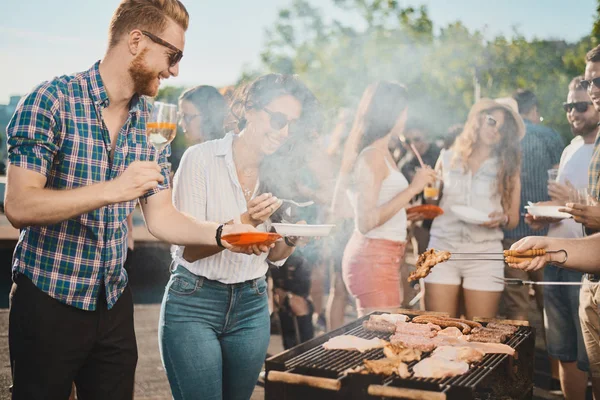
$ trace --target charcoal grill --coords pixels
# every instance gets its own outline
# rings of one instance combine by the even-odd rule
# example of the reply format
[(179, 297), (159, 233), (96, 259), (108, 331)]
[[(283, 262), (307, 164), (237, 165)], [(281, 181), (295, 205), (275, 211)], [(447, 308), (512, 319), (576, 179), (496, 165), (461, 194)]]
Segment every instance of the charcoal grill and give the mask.
[[(311, 340), (268, 359), (266, 365), (265, 400), (282, 400), (379, 399), (386, 398), (434, 400), (486, 400), (531, 399), (533, 394), (533, 370), (535, 342), (534, 329), (528, 326), (521, 326), (515, 334), (504, 343), (517, 350), (514, 357), (504, 354), (486, 354), (480, 362), (473, 364), (465, 374), (450, 378), (438, 379), (386, 377), (374, 374), (346, 374), (347, 370), (361, 365), (364, 359), (379, 359), (384, 357), (382, 349), (374, 349), (364, 352), (340, 350), (325, 350), (321, 345), (336, 335), (349, 334), (368, 339), (377, 337), (388, 340), (391, 334), (363, 330), (362, 323), (370, 317), (365, 316), (341, 328)], [(402, 311), (405, 315), (414, 316), (418, 313)], [(418, 361), (408, 363), (410, 371)]]

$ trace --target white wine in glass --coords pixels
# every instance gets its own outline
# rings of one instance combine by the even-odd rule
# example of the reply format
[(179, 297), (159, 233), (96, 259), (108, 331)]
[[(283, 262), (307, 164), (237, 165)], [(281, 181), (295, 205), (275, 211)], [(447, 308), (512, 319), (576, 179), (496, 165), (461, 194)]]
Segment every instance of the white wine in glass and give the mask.
[[(156, 161), (158, 162), (160, 155), (167, 145), (172, 142), (176, 135), (177, 129), (177, 105), (160, 102), (154, 102), (152, 112), (146, 126), (146, 131), (147, 139), (157, 151)], [(166, 186), (159, 185), (160, 189)]]

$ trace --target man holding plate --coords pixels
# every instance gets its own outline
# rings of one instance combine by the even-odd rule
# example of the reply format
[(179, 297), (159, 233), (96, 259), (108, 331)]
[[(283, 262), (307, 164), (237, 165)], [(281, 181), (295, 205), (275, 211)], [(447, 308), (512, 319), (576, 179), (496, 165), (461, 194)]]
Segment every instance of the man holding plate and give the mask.
[[(544, 312), (547, 323), (546, 335), (547, 349), (550, 356), (559, 361), (560, 380), (563, 392), (567, 398), (584, 398), (587, 385), (587, 373), (589, 365), (579, 320), (579, 300), (581, 286), (548, 286), (544, 288)], [(582, 77), (576, 77), (570, 82), (567, 100), (563, 105), (572, 133), (576, 136), (563, 152), (558, 170), (557, 182), (549, 182), (548, 190), (552, 201), (547, 203), (541, 203), (530, 209), (530, 213), (536, 211), (543, 215), (553, 215), (545, 211), (553, 208), (548, 206), (563, 206), (573, 200), (580, 190), (586, 192), (588, 185), (587, 171), (594, 151), (594, 143), (598, 130), (600, 115), (593, 105), (587, 92), (581, 85)], [(581, 224), (572, 219), (557, 219), (528, 215), (525, 220), (535, 229), (549, 226), (548, 236), (558, 238), (580, 238), (584, 236)], [(548, 264), (543, 271), (544, 281), (553, 282), (580, 282), (584, 274), (580, 271), (565, 269), (555, 264)]]

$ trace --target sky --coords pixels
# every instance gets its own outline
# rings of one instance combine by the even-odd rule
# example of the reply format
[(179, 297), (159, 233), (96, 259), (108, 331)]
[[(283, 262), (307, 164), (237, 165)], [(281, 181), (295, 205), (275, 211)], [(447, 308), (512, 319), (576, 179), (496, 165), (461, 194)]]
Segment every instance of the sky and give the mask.
[[(39, 83), (55, 76), (86, 70), (104, 55), (109, 20), (120, 0), (3, 0), (0, 4), (0, 104), (7, 103), (10, 95), (23, 95)], [(259, 65), (259, 55), (265, 44), (265, 30), (274, 23), (279, 9), (289, 6), (293, 0), (183, 0), (190, 14), (190, 25), (186, 37), (186, 45), (179, 76), (168, 80), (162, 85), (189, 86), (203, 84), (221, 86), (234, 83), (245, 67)], [(470, 29), (484, 30), (487, 37), (503, 34), (510, 36), (515, 28), (527, 38), (562, 39), (572, 42), (590, 33), (596, 11), (596, 0), (505, 0), (501, 1), (481, 0), (397, 0), (401, 6), (426, 5), (436, 28), (460, 20)], [(308, 0), (314, 5), (320, 8), (325, 19), (336, 18), (346, 21), (358, 21), (351, 15), (347, 15), (332, 5), (333, 0)]]

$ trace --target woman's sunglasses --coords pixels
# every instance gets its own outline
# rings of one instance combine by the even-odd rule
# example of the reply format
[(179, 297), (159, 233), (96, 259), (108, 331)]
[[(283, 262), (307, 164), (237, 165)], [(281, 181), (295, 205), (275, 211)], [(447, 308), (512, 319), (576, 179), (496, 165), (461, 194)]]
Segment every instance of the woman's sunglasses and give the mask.
[(147, 36), (149, 38), (154, 42), (165, 47), (174, 52), (175, 53), (170, 53), (169, 58), (169, 67), (173, 67), (182, 60), (183, 55), (182, 51), (175, 46), (155, 35), (149, 32), (145, 31), (141, 31), (143, 35)]
[(185, 122), (186, 125), (190, 125), (192, 121), (196, 118), (201, 116), (201, 114), (193, 114), (191, 115), (183, 113), (178, 113), (178, 119), (179, 123), (184, 122)]
[(583, 102), (579, 102), (563, 103), (563, 109), (567, 112), (569, 112), (574, 109), (579, 113), (585, 113), (588, 109), (589, 106), (593, 104), (591, 101), (581, 101)]
[(489, 126), (494, 127), (496, 127), (498, 124), (497, 120), (492, 116), (490, 115), (486, 115), (485, 119), (485, 123)]
[(596, 87), (596, 88), (600, 88), (600, 77), (598, 77), (593, 79), (587, 80), (581, 80), (580, 82), (580, 86), (585, 90), (590, 90), (592, 89), (592, 85)]
[(263, 109), (270, 117), (270, 124), (272, 129), (277, 130), (282, 130), (285, 126), (289, 125), (290, 131), (292, 131), (295, 124), (292, 124), (297, 121), (288, 119), (287, 115), (283, 113), (279, 112), (274, 112), (264, 108)]

